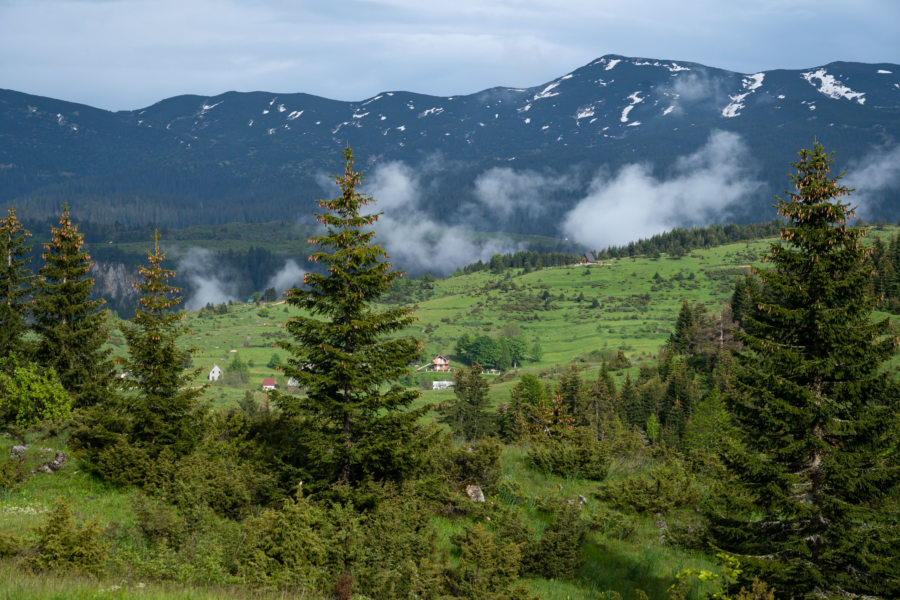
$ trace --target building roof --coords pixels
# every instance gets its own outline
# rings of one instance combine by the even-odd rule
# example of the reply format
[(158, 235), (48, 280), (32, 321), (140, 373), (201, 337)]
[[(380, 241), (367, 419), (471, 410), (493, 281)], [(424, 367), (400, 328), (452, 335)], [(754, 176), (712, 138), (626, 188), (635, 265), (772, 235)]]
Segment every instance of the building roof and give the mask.
[(262, 385), (265, 386), (274, 386), (275, 384), (275, 379), (273, 378), (264, 378), (263, 381)]

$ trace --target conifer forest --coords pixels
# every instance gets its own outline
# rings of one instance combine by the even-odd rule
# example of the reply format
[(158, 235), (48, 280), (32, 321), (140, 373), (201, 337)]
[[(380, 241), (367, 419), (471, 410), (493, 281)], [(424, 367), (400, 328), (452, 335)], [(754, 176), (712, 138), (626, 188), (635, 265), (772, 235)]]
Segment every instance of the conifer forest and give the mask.
[[(346, 147), (332, 191), (293, 240), (310, 262), (301, 284), (281, 294), (257, 275), (252, 299), (185, 310), (183, 282), (167, 250), (169, 229), (76, 223), (65, 204), (52, 221), (22, 223), (11, 207), (0, 223), (0, 598), (286, 598), (358, 600), (430, 599), (736, 599), (900, 598), (900, 245), (900, 226), (857, 220), (853, 194), (821, 143), (799, 151), (767, 223), (678, 229), (622, 246), (583, 252), (567, 244), (548, 244), (475, 262), (446, 277), (398, 272), (375, 235), (379, 199), (366, 196), (352, 150)], [(117, 235), (144, 242), (128, 309), (97, 293), (92, 267), (97, 255), (115, 256)], [(251, 274), (275, 262), (267, 249), (228, 247)]]

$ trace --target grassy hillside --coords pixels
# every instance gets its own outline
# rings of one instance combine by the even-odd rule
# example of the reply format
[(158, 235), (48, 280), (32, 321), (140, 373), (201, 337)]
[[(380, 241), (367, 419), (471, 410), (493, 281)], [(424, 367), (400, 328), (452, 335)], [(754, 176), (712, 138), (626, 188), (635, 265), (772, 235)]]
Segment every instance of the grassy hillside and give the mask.
[[(582, 378), (594, 379), (602, 357), (621, 348), (634, 366), (615, 374), (620, 383), (626, 372), (635, 373), (640, 363), (652, 361), (669, 336), (683, 301), (717, 312), (730, 297), (735, 280), (759, 261), (771, 240), (758, 240), (693, 251), (689, 255), (615, 259), (599, 264), (548, 268), (527, 272), (517, 269), (496, 273), (482, 271), (440, 279), (422, 278), (400, 283), (388, 302), (414, 307), (417, 323), (401, 333), (422, 339), (424, 360), (442, 352), (458, 368), (455, 346), (461, 335), (498, 335), (514, 332), (532, 342), (539, 339), (545, 353), (540, 361), (526, 363), (514, 372), (489, 376), (492, 405), (506, 401), (521, 373), (541, 373), (551, 381), (573, 362), (578, 362)], [(0, 488), (0, 597), (31, 598), (63, 597), (164, 598), (270, 597), (243, 587), (229, 573), (217, 570), (240, 537), (235, 523), (213, 516), (178, 552), (156, 555), (140, 532), (149, 517), (140, 515), (141, 492), (109, 486), (88, 474), (77, 460), (69, 461), (56, 475), (28, 472), (61, 450), (68, 452), (66, 431), (43, 430), (30, 433), (22, 483)], [(465, 509), (432, 518), (442, 550), (453, 565), (459, 558), (452, 539), (473, 523), (486, 523), (508, 508), (539, 536), (548, 528), (553, 508), (585, 499), (582, 516), (589, 529), (581, 550), (583, 562), (574, 579), (562, 581), (532, 577), (526, 582), (532, 592), (549, 599), (638, 598), (639, 588), (651, 598), (666, 598), (676, 574), (686, 569), (716, 569), (714, 559), (704, 552), (671, 542), (668, 531), (689, 531), (698, 522), (695, 508), (708, 492), (709, 480), (693, 476), (687, 460), (644, 445), (635, 433), (628, 452), (616, 453), (603, 481), (538, 473), (528, 462), (529, 442), (503, 447), (499, 482), (483, 507), (463, 500)], [(211, 311), (188, 313), (186, 321), (193, 332), (182, 341), (195, 348), (192, 365), (199, 370), (197, 384), (205, 382), (207, 373), (216, 364), (226, 370), (237, 360), (248, 363), (249, 381), (235, 384), (218, 381), (205, 394), (215, 408), (235, 407), (248, 391), (257, 402), (265, 402), (260, 389), (263, 377), (274, 377), (282, 389), (287, 382), (273, 365), (288, 358), (276, 341), (287, 338), (282, 325), (296, 312), (281, 301), (269, 304), (235, 304), (218, 315)], [(34, 541), (36, 527), (44, 522), (58, 497), (69, 498), (79, 522), (95, 518), (103, 529), (103, 540), (112, 550), (108, 577), (101, 581), (77, 577), (36, 576), (12, 567), (2, 554), (3, 533)], [(656, 508), (638, 511), (616, 504), (603, 490), (625, 485), (658, 487), (663, 477), (677, 489), (668, 492), (673, 499), (662, 517)], [(418, 402), (432, 405), (453, 397), (452, 391), (426, 391)], [(420, 371), (406, 383), (419, 386), (433, 378), (449, 378)], [(0, 457), (6, 458), (15, 439), (0, 437)], [(115, 332), (112, 342), (117, 354), (125, 351), (122, 335)], [(708, 588), (696, 587), (688, 597), (699, 598)], [(209, 532), (221, 532), (225, 542)]]

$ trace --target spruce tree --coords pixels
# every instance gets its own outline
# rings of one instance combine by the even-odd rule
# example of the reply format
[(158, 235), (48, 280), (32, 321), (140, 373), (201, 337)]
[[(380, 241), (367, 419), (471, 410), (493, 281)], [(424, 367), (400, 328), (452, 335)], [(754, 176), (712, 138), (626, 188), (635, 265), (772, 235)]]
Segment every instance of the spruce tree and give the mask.
[(27, 237), (31, 235), (21, 224), (16, 217), (15, 209), (11, 207), (6, 218), (0, 219), (0, 358), (8, 356), (12, 352), (22, 350), (22, 337), (26, 329), (28, 312), (27, 297), (33, 276), (27, 266), (29, 261), (28, 254), (30, 246), (26, 244)]
[(846, 226), (853, 210), (839, 199), (851, 191), (829, 175), (832, 159), (817, 141), (812, 150), (801, 150), (791, 179), (796, 189), (775, 205), (787, 222), (781, 231), (782, 244), (773, 244), (767, 259), (775, 268), (756, 271), (763, 290), (749, 292), (756, 309), (744, 315), (737, 379), (738, 391), (727, 398), (739, 435), (723, 456), (732, 475), (717, 498), (707, 506), (714, 545), (739, 557), (748, 577), (757, 575), (785, 596), (806, 597), (868, 596), (899, 597), (900, 573), (897, 568), (898, 537), (896, 515), (889, 510), (898, 482), (897, 443), (898, 386), (884, 363), (895, 352), (896, 340), (888, 336), (889, 322), (870, 320), (875, 300), (870, 293), (870, 267), (861, 238), (864, 231)]
[(129, 355), (121, 360), (129, 375), (127, 380), (128, 386), (136, 392), (125, 400), (131, 419), (130, 441), (144, 447), (153, 455), (166, 447), (178, 455), (188, 453), (196, 444), (202, 432), (202, 415), (199, 400), (204, 388), (196, 388), (191, 385), (198, 372), (185, 373), (184, 367), (190, 356), (189, 351), (178, 345), (179, 337), (185, 332), (181, 313), (175, 310), (182, 300), (178, 295), (179, 290), (169, 283), (176, 272), (162, 267), (165, 256), (159, 245), (159, 234), (155, 231), (153, 250), (147, 253), (148, 264), (138, 270), (142, 279), (136, 287), (140, 295), (135, 317), (120, 328), (128, 344)]
[(102, 299), (90, 300), (94, 280), (88, 275), (91, 264), (90, 257), (83, 247), (83, 236), (71, 221), (68, 206), (64, 204), (58, 227), (52, 228), (50, 243), (44, 245), (44, 261), (34, 285), (33, 328), (39, 337), (35, 354), (36, 361), (43, 366), (55, 368), (62, 384), (72, 397), (76, 408), (90, 406), (103, 400), (109, 392), (113, 368), (109, 350), (102, 347), (109, 337), (105, 324), (105, 313), (99, 309), (104, 304)]
[(397, 381), (419, 354), (419, 341), (405, 337), (388, 338), (414, 321), (411, 310), (401, 307), (378, 311), (373, 305), (400, 275), (392, 270), (385, 251), (374, 242), (375, 233), (370, 228), (380, 215), (363, 212), (373, 200), (357, 192), (363, 176), (353, 170), (353, 154), (348, 146), (343, 152), (344, 173), (334, 178), (341, 191), (340, 197), (317, 202), (324, 211), (316, 215), (326, 232), (309, 240), (323, 249), (309, 258), (324, 267), (324, 273), (310, 272), (305, 277), (306, 289), (291, 289), (287, 301), (310, 316), (294, 317), (285, 325), (293, 340), (280, 343), (291, 355), (284, 368), (285, 376), (295, 378), (307, 391), (302, 397), (273, 393), (272, 398), (287, 416), (297, 418), (297, 443), (302, 445), (307, 464), (296, 466), (316, 480), (311, 485), (325, 486), (331, 483), (355, 484), (370, 479), (402, 479), (418, 469), (430, 437), (424, 435), (416, 420), (424, 411), (408, 409), (419, 392), (401, 387)]

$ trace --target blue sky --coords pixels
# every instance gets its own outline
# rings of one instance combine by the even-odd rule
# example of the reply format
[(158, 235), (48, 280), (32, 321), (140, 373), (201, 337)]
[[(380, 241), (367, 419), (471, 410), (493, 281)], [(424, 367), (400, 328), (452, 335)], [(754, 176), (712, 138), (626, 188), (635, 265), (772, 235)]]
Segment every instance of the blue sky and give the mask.
[(527, 87), (541, 84), (608, 53), (696, 62), (746, 73), (777, 68), (807, 68), (838, 60), (900, 63), (900, 3), (895, 0), (682, 0), (496, 0), (0, 0), (0, 87), (116, 110), (141, 108), (167, 97), (187, 93), (213, 95), (226, 91), (305, 92), (341, 100), (362, 100), (383, 91), (406, 90), (437, 95), (461, 95), (497, 85)]

